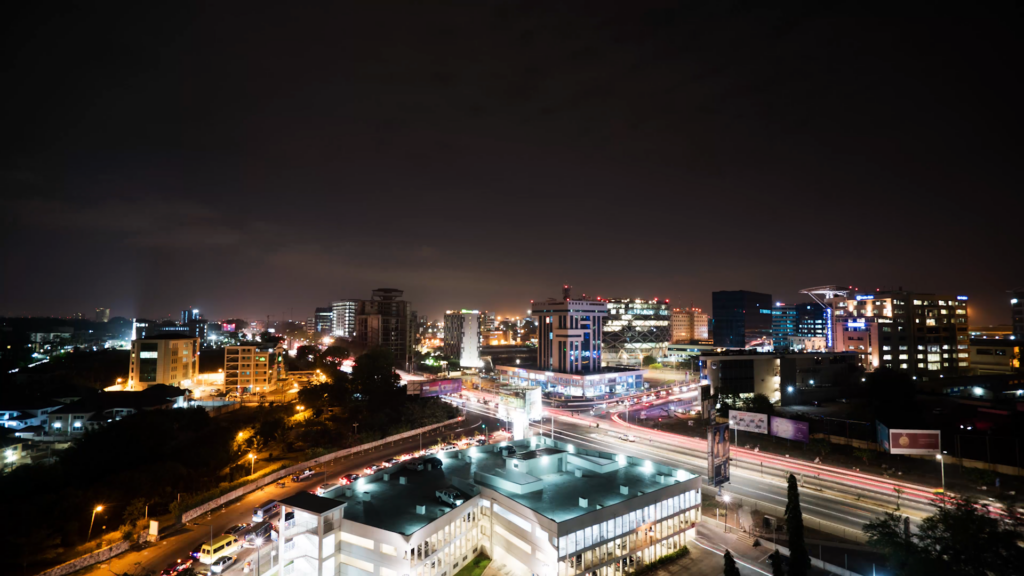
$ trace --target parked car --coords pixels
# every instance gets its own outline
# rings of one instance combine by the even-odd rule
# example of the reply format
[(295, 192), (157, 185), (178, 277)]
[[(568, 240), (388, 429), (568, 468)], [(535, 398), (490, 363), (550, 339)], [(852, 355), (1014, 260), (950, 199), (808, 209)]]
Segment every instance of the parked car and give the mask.
[(347, 474), (341, 477), (339, 483), (341, 485), (346, 485), (354, 483), (361, 475), (354, 473), (350, 473), (352, 474)]
[(504, 445), (499, 448), (500, 451), (503, 456), (507, 456), (509, 457), (514, 456), (517, 452), (515, 446), (508, 444), (509, 445)]
[(443, 461), (436, 457), (430, 457), (423, 460), (424, 468), (427, 464), (435, 468), (443, 468)]
[(292, 476), (292, 482), (298, 482), (306, 480), (310, 478), (314, 475), (314, 471), (308, 468), (301, 473)]
[(422, 458), (415, 458), (409, 460), (405, 462), (405, 468), (409, 470), (417, 471), (424, 470), (425, 466)]
[(222, 556), (213, 562), (211, 568), (214, 573), (222, 573), (228, 568), (234, 564), (237, 558), (236, 556)]
[(447, 504), (452, 507), (457, 507), (463, 504), (465, 500), (461, 493), (457, 490), (448, 488), (450, 489), (437, 490), (435, 493), (437, 500), (442, 503)]

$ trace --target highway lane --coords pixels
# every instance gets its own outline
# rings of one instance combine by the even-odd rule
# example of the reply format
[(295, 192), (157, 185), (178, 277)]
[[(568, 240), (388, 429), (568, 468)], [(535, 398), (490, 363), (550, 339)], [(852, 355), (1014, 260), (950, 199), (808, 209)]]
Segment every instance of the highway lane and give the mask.
[[(784, 508), (787, 500), (786, 480), (790, 472), (802, 477), (801, 502), (805, 515), (846, 528), (859, 531), (864, 523), (896, 507), (895, 493), (891, 492), (891, 480), (831, 467), (814, 465), (803, 461), (748, 451), (760, 457), (756, 462), (746, 462), (736, 458), (733, 463), (732, 482), (723, 489), (739, 499), (746, 498)], [(559, 411), (548, 411), (556, 415), (555, 439), (598, 450), (624, 453), (678, 467), (706, 478), (706, 448), (693, 446), (698, 440), (662, 433), (644, 428), (628, 428), (617, 422), (587, 417), (571, 417)], [(911, 514), (912, 522), (935, 511), (930, 503), (908, 500), (905, 495), (901, 500), (901, 512)], [(475, 413), (494, 414), (494, 407), (469, 402), (466, 408)], [(551, 436), (550, 419), (545, 418), (543, 424), (533, 426), (533, 433)], [(639, 435), (636, 443), (619, 440), (618, 435), (624, 432)]]
[[(325, 482), (325, 468), (327, 481), (336, 483), (339, 477), (348, 473), (361, 473), (366, 466), (419, 449), (420, 439), (416, 437), (393, 445), (362, 453), (316, 468), (317, 474), (307, 481), (294, 483), (289, 479), (285, 488), (269, 485), (201, 517), (163, 537), (160, 542), (141, 551), (124, 553), (107, 562), (84, 569), (75, 574), (102, 573), (109, 576), (111, 570), (115, 573), (142, 573), (149, 569), (158, 573), (174, 560), (187, 557), (191, 550), (201, 543), (210, 540), (210, 524), (216, 537), (235, 524), (252, 522), (252, 509), (269, 499), (282, 499), (297, 493), (314, 489)], [(462, 434), (471, 435), (482, 429), (480, 424), (486, 424), (488, 432), (496, 430), (496, 419), (470, 414), (460, 427), (421, 436), (424, 449), (453, 433), (457, 437)], [(255, 552), (254, 548), (243, 548), (236, 553), (238, 560), (225, 574), (242, 574), (245, 561), (251, 559), (256, 566)], [(260, 561), (262, 571), (268, 570), (271, 546), (264, 543)], [(207, 568), (197, 562), (196, 567)]]

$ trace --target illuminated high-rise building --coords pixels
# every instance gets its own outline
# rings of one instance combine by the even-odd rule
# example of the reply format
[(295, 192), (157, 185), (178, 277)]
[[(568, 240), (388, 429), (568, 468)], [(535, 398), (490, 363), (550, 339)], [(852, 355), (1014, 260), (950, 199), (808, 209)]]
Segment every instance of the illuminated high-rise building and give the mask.
[(463, 368), (478, 368), (482, 366), (482, 362), (480, 358), (480, 323), (481, 315), (480, 311), (464, 309), (460, 310), (450, 310), (445, 313), (444, 320), (444, 340), (443, 353), (450, 358), (458, 359)]
[(718, 347), (731, 348), (745, 348), (759, 342), (768, 341), (772, 336), (772, 295), (742, 290), (736, 291), (718, 291), (712, 293), (712, 328), (714, 345)]
[(605, 301), (608, 312), (607, 318), (603, 323), (602, 341), (603, 349), (603, 362), (607, 364), (627, 366), (631, 365), (638, 366), (644, 357), (649, 355), (658, 358), (665, 356), (668, 345), (672, 343), (672, 312), (668, 301), (633, 299), (610, 299)]
[(359, 299), (344, 299), (332, 302), (333, 322), (332, 335), (336, 337), (351, 338), (355, 337), (356, 327), (356, 316), (358, 311), (359, 303)]
[(671, 319), (672, 343), (684, 344), (707, 341), (709, 337), (709, 317), (698, 308), (691, 307), (684, 309), (673, 309)]

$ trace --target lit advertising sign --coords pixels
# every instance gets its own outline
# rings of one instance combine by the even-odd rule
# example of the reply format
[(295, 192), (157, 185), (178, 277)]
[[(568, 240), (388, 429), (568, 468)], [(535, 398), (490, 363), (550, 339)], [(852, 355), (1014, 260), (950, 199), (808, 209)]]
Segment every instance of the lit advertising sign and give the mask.
[(889, 430), (881, 421), (876, 421), (876, 440), (879, 446), (884, 452), (888, 453), (890, 452), (889, 437)]
[(905, 430), (893, 429), (889, 431), (890, 441), (889, 445), (891, 454), (915, 454), (928, 455), (940, 454), (941, 441), (940, 430)]
[(771, 427), (771, 435), (782, 438), (806, 443), (810, 441), (809, 423), (783, 418), (775, 417), (771, 417), (770, 421)]
[(832, 309), (830, 308), (825, 308), (826, 316), (827, 337), (827, 341), (826, 345), (829, 350), (833, 350), (833, 334), (834, 326), (833, 328)]
[(462, 379), (453, 379), (449, 380), (442, 380), (422, 383), (420, 397), (433, 397), (450, 394), (456, 394), (462, 392)]
[(222, 323), (221, 325), (222, 331), (229, 332), (235, 332), (236, 330), (236, 325), (233, 323)]
[(768, 416), (764, 414), (730, 410), (729, 413), (729, 427), (732, 429), (754, 432), (764, 434), (768, 434)]
[(865, 328), (866, 325), (864, 321), (854, 322), (850, 321), (852, 322), (847, 322), (847, 328)]
[(855, 298), (857, 301), (870, 300), (874, 300), (875, 296), (873, 295), (856, 295)]
[(712, 485), (717, 487), (730, 481), (730, 471), (729, 466), (730, 450), (729, 429), (728, 424), (717, 424), (708, 428), (708, 478)]
[(957, 296), (957, 300), (965, 301), (968, 300), (968, 296), (966, 296), (960, 295), (962, 296)]

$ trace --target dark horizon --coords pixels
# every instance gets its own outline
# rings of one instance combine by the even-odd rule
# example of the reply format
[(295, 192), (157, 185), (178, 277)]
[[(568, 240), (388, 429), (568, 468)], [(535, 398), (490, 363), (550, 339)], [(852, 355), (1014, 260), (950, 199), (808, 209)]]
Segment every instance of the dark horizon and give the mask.
[(793, 304), (800, 288), (833, 283), (969, 295), (972, 326), (1010, 323), (1009, 290), (1024, 286), (1018, 225), (1024, 204), (1020, 155), (1020, 10), (1013, 7), (875, 13), (813, 5), (781, 11), (593, 3), (551, 6), (496, 4), (378, 6), (359, 6), (177, 6), (174, 14), (150, 5), (87, 5), (59, 12), (53, 6), (25, 5), (5, 23), (7, 73), (0, 199), (0, 315), (68, 315), (107, 306), (113, 316), (161, 318), (195, 306), (209, 318), (305, 319), (336, 298), (367, 298), (374, 287), (399, 287), (418, 312), (436, 320), (448, 308), (471, 308), (522, 317), (531, 300), (558, 296), (562, 283), (590, 296), (661, 298), (711, 311), (711, 291), (747, 289)]

